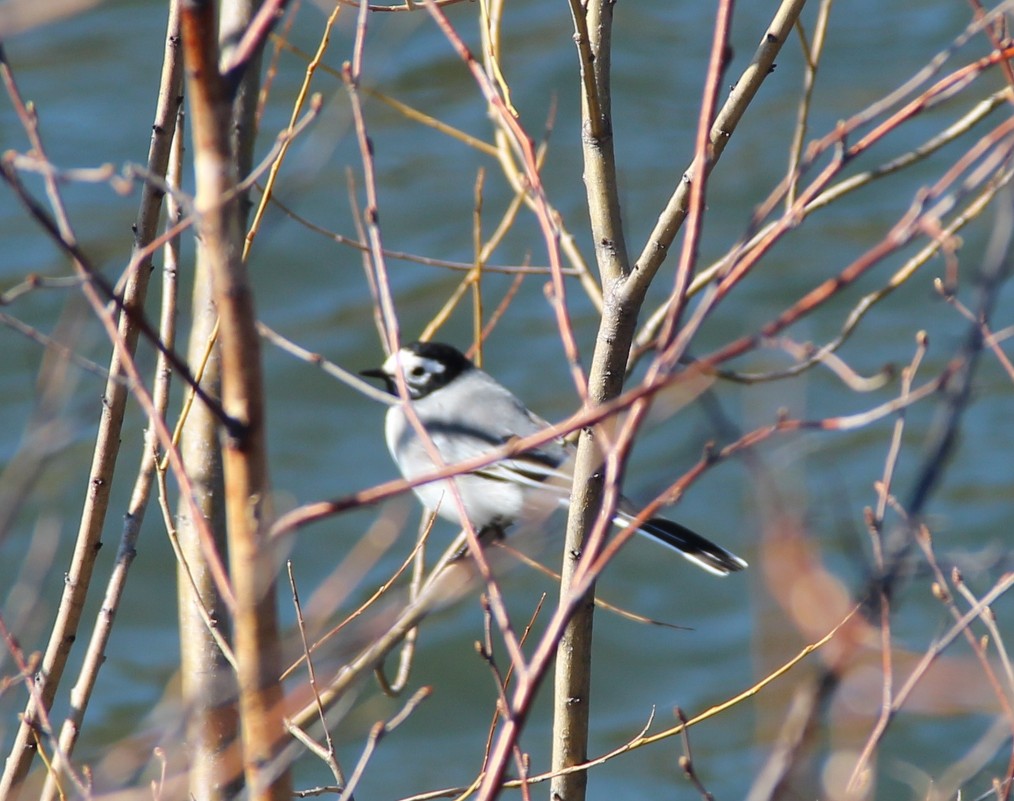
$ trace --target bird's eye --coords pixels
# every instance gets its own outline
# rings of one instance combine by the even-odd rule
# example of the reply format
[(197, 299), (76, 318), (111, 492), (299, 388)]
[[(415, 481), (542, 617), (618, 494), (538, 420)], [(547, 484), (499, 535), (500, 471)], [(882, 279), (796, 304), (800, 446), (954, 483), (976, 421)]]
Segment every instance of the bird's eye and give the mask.
[(425, 369), (421, 366), (414, 366), (409, 372), (410, 376), (417, 378), (422, 378), (425, 374)]

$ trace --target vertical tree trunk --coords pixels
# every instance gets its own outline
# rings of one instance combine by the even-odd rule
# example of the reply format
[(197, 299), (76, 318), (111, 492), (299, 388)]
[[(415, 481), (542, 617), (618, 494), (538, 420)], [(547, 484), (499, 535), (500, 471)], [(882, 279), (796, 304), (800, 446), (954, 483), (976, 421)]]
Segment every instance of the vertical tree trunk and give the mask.
[(219, 322), (222, 404), (226, 419), (222, 438), (226, 520), (231, 580), (235, 598), (234, 627), (243, 767), (247, 797), (256, 800), (287, 801), (290, 793), (289, 771), (280, 756), (287, 737), (284, 727), (280, 675), (281, 650), (278, 638), (274, 562), (266, 541), (271, 515), (266, 456), (262, 364), (252, 294), (241, 253), (240, 200), (235, 193), (238, 171), (232, 134), (233, 97), (220, 72), (214, 3), (194, 1), (184, 5), (183, 35), (193, 136), (199, 232)]

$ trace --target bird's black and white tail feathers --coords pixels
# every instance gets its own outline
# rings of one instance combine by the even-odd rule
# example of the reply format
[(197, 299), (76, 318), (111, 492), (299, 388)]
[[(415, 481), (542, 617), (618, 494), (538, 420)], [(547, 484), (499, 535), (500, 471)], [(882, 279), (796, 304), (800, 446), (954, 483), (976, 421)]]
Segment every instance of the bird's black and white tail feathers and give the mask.
[[(749, 564), (740, 557), (684, 526), (668, 519), (659, 517), (650, 519), (638, 528), (638, 532), (675, 550), (690, 562), (714, 575), (723, 576), (745, 569)], [(536, 458), (529, 452), (481, 470), (489, 479), (508, 480), (534, 488), (555, 489), (560, 507), (565, 508), (569, 507), (569, 494), (570, 472), (562, 469), (551, 459), (544, 456)], [(629, 525), (634, 519), (628, 510), (632, 505), (624, 498), (621, 502), (626, 508), (618, 511), (614, 519), (614, 524), (621, 527)]]
[[(699, 567), (713, 574), (721, 576), (745, 569), (748, 565), (746, 561), (682, 525), (664, 518), (652, 518), (643, 524), (638, 531), (675, 550), (685, 558)], [(615, 522), (619, 525), (629, 524), (633, 519), (624, 514), (617, 517)]]

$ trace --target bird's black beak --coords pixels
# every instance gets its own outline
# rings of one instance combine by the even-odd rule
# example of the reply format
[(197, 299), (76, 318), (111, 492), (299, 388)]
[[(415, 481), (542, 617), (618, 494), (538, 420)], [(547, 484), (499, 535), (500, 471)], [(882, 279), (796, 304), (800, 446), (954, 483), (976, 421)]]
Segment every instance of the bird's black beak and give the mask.
[(393, 378), (380, 368), (364, 370), (359, 371), (359, 375), (367, 378), (378, 379), (384, 382), (386, 391), (393, 395), (397, 395), (397, 388)]

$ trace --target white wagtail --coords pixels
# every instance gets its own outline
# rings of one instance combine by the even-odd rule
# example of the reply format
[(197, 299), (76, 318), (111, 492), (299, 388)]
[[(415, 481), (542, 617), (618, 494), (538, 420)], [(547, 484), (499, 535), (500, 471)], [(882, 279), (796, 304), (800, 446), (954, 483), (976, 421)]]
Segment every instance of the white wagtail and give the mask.
[[(388, 357), (380, 369), (362, 371), (362, 375), (383, 380), (388, 391), (397, 396), (397, 372), (399, 365), (415, 412), (445, 464), (461, 462), (543, 430), (548, 424), (528, 409), (516, 396), (469, 360), (453, 346), (432, 342), (413, 342)], [(575, 448), (560, 439), (454, 478), (464, 511), (476, 531), (493, 528), (502, 531), (518, 520), (540, 520), (560, 506), (567, 506), (570, 491), (569, 464)], [(638, 531), (674, 548), (688, 560), (713, 574), (724, 575), (746, 568), (746, 561), (685, 527), (663, 518), (649, 519)], [(411, 479), (430, 473), (437, 467), (399, 402), (388, 409), (385, 425), (386, 443), (404, 478)], [(415, 487), (414, 492), (427, 508), (460, 525), (459, 506), (448, 490), (447, 481), (436, 481)], [(633, 520), (628, 502), (624, 500), (613, 522), (623, 527)]]

